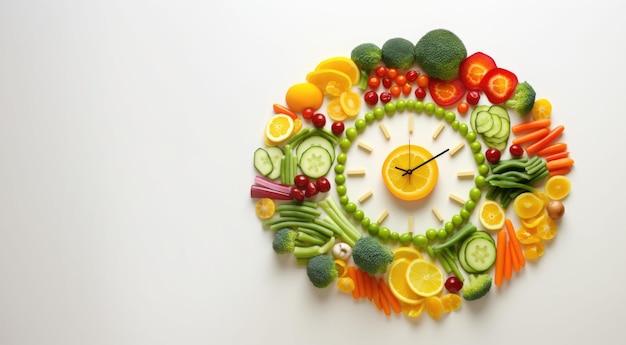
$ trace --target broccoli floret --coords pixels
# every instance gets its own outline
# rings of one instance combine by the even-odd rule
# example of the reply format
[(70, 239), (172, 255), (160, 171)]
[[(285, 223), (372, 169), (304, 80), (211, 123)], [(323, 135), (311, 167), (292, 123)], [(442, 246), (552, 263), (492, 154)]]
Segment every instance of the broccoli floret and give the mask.
[(376, 45), (372, 43), (362, 43), (357, 46), (352, 50), (351, 54), (351, 58), (355, 63), (361, 71), (361, 75), (359, 83), (359, 87), (364, 91), (367, 87), (367, 82), (370, 71), (376, 68), (379, 64), (382, 58), (382, 52), (381, 48)]
[(306, 267), (307, 271), (307, 275), (309, 279), (315, 287), (320, 288), (324, 288), (331, 284), (338, 276), (338, 270), (335, 264), (333, 259), (328, 255), (316, 255), (309, 259)]
[[(325, 242), (290, 228), (283, 228), (276, 231), (272, 244), (274, 251), (279, 254), (293, 253), (297, 259), (307, 259), (320, 254), (325, 254), (330, 251), (335, 243), (335, 239), (333, 236)], [(310, 243), (318, 243), (312, 245)]]
[(522, 83), (518, 83), (511, 98), (505, 101), (504, 105), (513, 109), (519, 114), (523, 116), (529, 114), (533, 107), (535, 101), (536, 93), (530, 84), (525, 81)]
[(275, 231), (274, 238), (272, 243), (274, 251), (279, 254), (285, 254), (294, 252), (295, 247), (295, 243), (298, 235), (297, 231), (293, 230), (289, 228), (285, 228)]
[(388, 39), (382, 46), (382, 60), (386, 66), (390, 68), (405, 69), (410, 67), (413, 63), (415, 58), (414, 55), (414, 47), (413, 43), (406, 39), (399, 37)]
[(492, 285), (492, 277), (488, 274), (484, 273), (482, 274), (476, 274), (478, 275), (470, 274), (469, 277), (469, 281), (463, 286), (462, 290), (462, 294), (464, 299), (469, 301), (478, 299), (486, 295), (489, 291)]
[(390, 249), (375, 238), (371, 237), (366, 237), (364, 236), (357, 240), (353, 248), (352, 256), (354, 263), (364, 271), (371, 275), (378, 273), (384, 273), (389, 265), (394, 260), (394, 255), (391, 249)]
[(414, 48), (415, 60), (420, 67), (431, 77), (448, 81), (453, 79), (458, 76), (460, 64), (467, 56), (467, 51), (463, 43), (460, 38), (450, 31), (445, 29), (435, 29), (425, 34), (417, 43)]

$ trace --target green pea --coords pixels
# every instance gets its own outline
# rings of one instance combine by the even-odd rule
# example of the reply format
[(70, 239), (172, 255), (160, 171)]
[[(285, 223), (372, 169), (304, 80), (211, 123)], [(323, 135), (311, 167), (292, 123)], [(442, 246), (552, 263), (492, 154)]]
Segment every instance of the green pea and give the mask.
[(453, 222), (449, 221), (444, 224), (444, 229), (449, 232), (453, 231), (455, 226), (455, 224)]
[(395, 114), (396, 110), (396, 104), (393, 102), (389, 102), (384, 105), (385, 112), (388, 116), (392, 116)]
[(413, 111), (415, 108), (415, 100), (410, 99), (406, 101), (406, 109), (409, 111)]
[(345, 184), (346, 178), (344, 174), (337, 174), (335, 177), (335, 182), (337, 185), (341, 185)]
[(488, 165), (486, 164), (480, 164), (478, 167), (478, 173), (483, 176), (485, 176), (489, 174), (490, 169)]
[(357, 209), (357, 205), (353, 202), (349, 202), (345, 204), (344, 208), (346, 212), (350, 214), (354, 213)]
[(341, 185), (337, 185), (336, 188), (337, 193), (339, 196), (343, 196), (346, 195), (347, 191), (347, 188), (345, 184)]
[(474, 187), (475, 188), (471, 188), (469, 194), (470, 199), (474, 201), (478, 201), (481, 197), (482, 193), (481, 189)]
[(399, 241), (400, 234), (399, 233), (394, 231), (390, 233), (390, 240), (395, 241)]
[(436, 106), (435, 104), (431, 102), (428, 102), (424, 104), (424, 111), (427, 115), (431, 115), (435, 112)]
[(454, 214), (452, 218), (452, 223), (456, 226), (458, 226), (462, 224), (464, 220), (462, 216), (459, 214)]
[(434, 240), (437, 236), (437, 230), (433, 229), (435, 228), (431, 228), (426, 231), (426, 237), (430, 240)]
[(444, 118), (445, 114), (445, 109), (441, 107), (436, 107), (434, 113), (437, 118), (440, 119)]
[(379, 106), (376, 106), (373, 110), (374, 115), (376, 120), (382, 120), (384, 117), (385, 112), (383, 107)]
[(470, 218), (471, 214), (471, 212), (465, 207), (461, 209), (459, 213), (463, 220), (468, 220)]
[(469, 144), (470, 148), (473, 153), (477, 153), (481, 151), (482, 147), (481, 143), (478, 141), (474, 141)]
[(486, 178), (486, 177), (482, 175), (479, 175), (475, 177), (474, 182), (475, 180), (475, 185), (479, 188), (481, 188), (487, 185)]
[(339, 203), (342, 205), (346, 205), (349, 201), (349, 197), (346, 195), (344, 195), (339, 197)]
[(385, 227), (380, 227), (379, 231), (378, 232), (378, 236), (381, 240), (385, 241), (389, 239), (391, 232), (389, 228)]
[(365, 119), (360, 118), (355, 121), (354, 125), (359, 133), (363, 132), (367, 126), (367, 121), (366, 123)]
[(375, 121), (375, 117), (373, 113), (374, 112), (369, 112), (364, 115), (364, 117), (365, 121), (369, 124), (373, 123)]
[(475, 209), (476, 203), (474, 200), (469, 200), (465, 202), (464, 208), (471, 212), (472, 211)]
[(342, 152), (337, 155), (336, 159), (339, 164), (345, 164), (347, 161), (347, 154)]
[(361, 221), (361, 227), (364, 229), (368, 229), (369, 225), (370, 225), (371, 221), (369, 217), (364, 217)]
[(357, 128), (353, 127), (348, 127), (345, 132), (346, 134), (346, 138), (350, 140), (351, 141), (355, 141), (353, 140), (357, 137), (359, 132)]
[(406, 108), (406, 102), (403, 100), (401, 99), (396, 102), (396, 110), (400, 112), (404, 111)]
[(455, 112), (451, 111), (446, 111), (444, 117), (446, 122), (450, 124), (454, 121), (455, 121), (456, 117), (456, 116)]
[(364, 217), (364, 211), (362, 210), (358, 210), (358, 209), (353, 212), (353, 218), (358, 221), (361, 221)]
[(423, 102), (421, 101), (416, 101), (415, 104), (414, 109), (416, 113), (422, 113), (420, 112), (424, 111), (425, 106)]
[(466, 123), (461, 123), (459, 126), (459, 133), (464, 136), (468, 133), (469, 128)]
[(476, 133), (473, 131), (468, 131), (466, 135), (465, 136), (468, 143), (474, 142), (476, 139)]
[(483, 164), (485, 160), (485, 155), (479, 152), (474, 154), (474, 159), (477, 164)]
[(407, 232), (402, 234), (399, 236), (399, 241), (400, 243), (405, 245), (411, 242), (413, 237), (411, 233)]
[(437, 238), (441, 240), (447, 238), (448, 234), (448, 232), (444, 229), (442, 228), (437, 231)]
[(344, 151), (344, 152), (349, 150), (351, 146), (351, 141), (347, 138), (345, 137), (340, 139), (339, 146), (342, 151)]
[(455, 131), (458, 130), (461, 124), (460, 121), (459, 121), (455, 119), (455, 120), (452, 121), (451, 126)]
[(377, 236), (379, 232), (380, 228), (379, 224), (375, 222), (368, 224), (368, 233), (372, 236)]
[(334, 170), (336, 174), (343, 174), (345, 170), (345, 165), (341, 164), (337, 164), (334, 166)]
[(413, 236), (412, 241), (414, 246), (419, 247), (417, 248), (422, 248), (428, 245), (429, 239), (428, 241), (428, 237), (422, 234), (418, 234), (418, 235)]

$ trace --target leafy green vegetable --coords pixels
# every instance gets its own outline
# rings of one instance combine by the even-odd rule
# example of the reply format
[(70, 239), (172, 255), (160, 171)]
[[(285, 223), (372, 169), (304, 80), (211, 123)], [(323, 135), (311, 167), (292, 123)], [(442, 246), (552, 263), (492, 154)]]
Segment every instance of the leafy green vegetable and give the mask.
[(532, 87), (528, 82), (525, 81), (521, 83), (518, 83), (511, 98), (505, 101), (504, 105), (513, 109), (520, 115), (524, 116), (530, 113), (533, 107), (535, 101), (536, 93)]

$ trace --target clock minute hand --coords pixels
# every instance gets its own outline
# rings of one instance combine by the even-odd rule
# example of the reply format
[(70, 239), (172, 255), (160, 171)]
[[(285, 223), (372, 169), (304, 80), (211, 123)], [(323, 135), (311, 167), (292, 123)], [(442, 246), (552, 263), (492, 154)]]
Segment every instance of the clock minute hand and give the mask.
[(416, 168), (408, 169), (408, 170), (404, 172), (402, 176), (404, 176), (408, 174), (410, 174), (414, 171), (430, 162), (431, 161), (439, 157), (450, 150), (448, 148), (443, 151), (429, 159), (415, 167)]

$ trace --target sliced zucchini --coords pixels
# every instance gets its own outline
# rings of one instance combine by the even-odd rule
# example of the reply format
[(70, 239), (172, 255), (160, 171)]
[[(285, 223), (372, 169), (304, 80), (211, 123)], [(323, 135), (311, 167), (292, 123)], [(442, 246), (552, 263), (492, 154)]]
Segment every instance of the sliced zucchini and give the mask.
[(266, 150), (262, 148), (258, 148), (254, 153), (254, 166), (257, 171), (263, 176), (267, 176), (271, 173), (274, 168), (272, 161), (269, 154)]
[(269, 155), (270, 159), (272, 163), (273, 167), (272, 171), (267, 175), (268, 178), (273, 180), (279, 178), (281, 175), (281, 162), (284, 156), (284, 152), (280, 147), (276, 146), (270, 146), (265, 149)]
[(318, 178), (326, 175), (331, 169), (333, 161), (330, 153), (324, 148), (320, 146), (311, 146), (304, 151), (299, 157), (298, 164), (303, 174), (311, 178)]
[(484, 272), (493, 266), (496, 260), (496, 244), (491, 240), (480, 237), (473, 237), (467, 241), (463, 255), (468, 266), (478, 272)]

